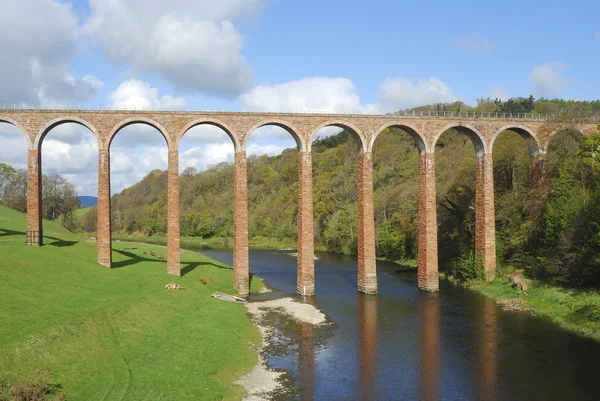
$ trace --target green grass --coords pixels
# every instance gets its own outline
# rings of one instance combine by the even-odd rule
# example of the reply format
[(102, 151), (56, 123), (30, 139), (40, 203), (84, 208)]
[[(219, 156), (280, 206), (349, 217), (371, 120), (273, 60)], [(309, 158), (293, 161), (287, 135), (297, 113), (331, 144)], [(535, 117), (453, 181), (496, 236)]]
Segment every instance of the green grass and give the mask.
[(500, 277), (490, 282), (477, 282), (469, 284), (469, 288), (474, 289), (489, 297), (496, 299), (510, 299), (519, 298), (525, 301), (523, 306), (537, 314), (549, 317), (563, 327), (570, 330), (600, 341), (600, 291), (586, 291), (567, 289), (547, 285), (533, 281), (531, 287), (526, 291), (519, 291), (509, 283), (506, 277)]
[(88, 206), (87, 208), (83, 208), (77, 209), (74, 211), (73, 210), (73, 215), (76, 217), (81, 217), (85, 216), (90, 209)]
[[(285, 239), (256, 236), (249, 238), (249, 247), (256, 249), (297, 249), (297, 242), (292, 239)], [(233, 244), (233, 238), (223, 237), (202, 238), (194, 237), (188, 237), (182, 236), (180, 242), (181, 247), (191, 249), (198, 248), (204, 246), (212, 246), (232, 248)], [(151, 236), (151, 237), (140, 235), (114, 235), (113, 240), (141, 242), (160, 245), (164, 245), (168, 242), (166, 236)]]
[[(0, 206), (0, 379), (12, 383), (27, 381), (42, 371), (52, 372), (52, 383), (61, 385), (69, 400), (198, 400), (239, 399), (243, 390), (233, 382), (256, 363), (257, 356), (248, 343), (260, 344), (259, 332), (249, 321), (242, 306), (213, 299), (209, 296), (215, 291), (232, 293), (232, 272), (228, 267), (197, 253), (186, 251), (181, 254), (182, 266), (187, 273), (181, 278), (166, 276), (166, 260), (150, 256), (152, 249), (158, 254), (166, 254), (165, 249), (154, 246), (114, 243), (113, 260), (114, 270), (96, 264), (96, 247), (94, 243), (81, 240), (57, 224), (44, 221), (45, 247), (25, 246), (25, 215)], [(188, 290), (170, 291), (163, 288), (172, 279)], [(253, 290), (259, 289), (260, 282), (253, 280)]]

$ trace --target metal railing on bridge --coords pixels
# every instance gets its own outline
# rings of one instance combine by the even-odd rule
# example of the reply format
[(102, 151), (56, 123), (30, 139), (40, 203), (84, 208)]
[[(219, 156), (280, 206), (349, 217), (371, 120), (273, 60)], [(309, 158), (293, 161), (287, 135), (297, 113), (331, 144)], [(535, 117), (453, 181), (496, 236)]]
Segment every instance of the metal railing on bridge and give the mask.
[(538, 121), (554, 120), (561, 117), (566, 117), (570, 120), (600, 122), (600, 116), (583, 115), (578, 117), (570, 115), (530, 113), (512, 113), (465, 111), (411, 110), (404, 110), (392, 112), (384, 112), (376, 110), (338, 109), (328, 108), (324, 109), (294, 108), (277, 107), (273, 108), (245, 108), (241, 110), (213, 109), (194, 109), (186, 107), (155, 107), (128, 105), (93, 105), (69, 104), (48, 106), (44, 105), (29, 105), (22, 103), (2, 103), (2, 110), (18, 110), (69, 111), (114, 111), (133, 112), (138, 111), (149, 112), (204, 113), (202, 114), (233, 113), (294, 114), (301, 115), (357, 115), (380, 116), (392, 116), (406, 118), (411, 118), (490, 119), (512, 119)]

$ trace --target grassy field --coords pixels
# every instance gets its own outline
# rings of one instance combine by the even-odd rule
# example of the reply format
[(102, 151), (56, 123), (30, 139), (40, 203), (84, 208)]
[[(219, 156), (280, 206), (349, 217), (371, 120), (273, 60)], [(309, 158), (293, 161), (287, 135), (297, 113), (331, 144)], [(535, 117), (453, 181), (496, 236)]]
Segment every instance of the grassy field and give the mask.
[[(25, 246), (25, 215), (0, 206), (0, 376), (0, 400), (8, 387), (17, 383), (44, 380), (66, 394), (68, 400), (237, 400), (244, 391), (233, 382), (256, 363), (257, 356), (248, 343), (260, 344), (259, 332), (249, 321), (242, 306), (213, 299), (209, 296), (216, 290), (232, 294), (232, 273), (228, 267), (197, 253), (184, 251), (181, 256), (184, 276), (180, 278), (167, 277), (164, 248), (115, 242), (113, 255), (115, 269), (103, 268), (96, 263), (96, 247), (94, 243), (83, 241), (56, 224), (44, 221), (45, 247)], [(172, 278), (188, 290), (169, 291), (163, 288)], [(260, 282), (253, 280), (253, 290), (260, 289)], [(152, 249), (158, 257), (149, 256)]]
[(78, 209), (75, 209), (77, 210), (73, 211), (73, 215), (77, 217), (81, 217), (85, 216), (90, 209), (91, 208), (82, 208)]
[(526, 291), (519, 291), (509, 283), (506, 277), (500, 277), (490, 282), (477, 282), (469, 284), (469, 288), (475, 289), (487, 296), (498, 300), (505, 299), (522, 299), (522, 307), (540, 315), (549, 317), (563, 327), (573, 331), (600, 341), (600, 293), (596, 291), (587, 291), (563, 289), (558, 287), (548, 286), (538, 282), (533, 282), (530, 288)]

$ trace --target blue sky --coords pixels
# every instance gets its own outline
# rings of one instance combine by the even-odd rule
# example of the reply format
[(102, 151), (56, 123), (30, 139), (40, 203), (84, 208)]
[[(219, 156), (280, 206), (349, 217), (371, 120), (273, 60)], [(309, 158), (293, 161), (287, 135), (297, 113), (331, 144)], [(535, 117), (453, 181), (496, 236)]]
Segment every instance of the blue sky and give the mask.
[[(0, 102), (21, 102), (40, 105), (72, 104), (201, 109), (256, 110), (275, 108), (300, 111), (317, 110), (364, 112), (385, 112), (434, 102), (460, 100), (473, 104), (478, 97), (542, 96), (592, 100), (600, 98), (600, 22), (600, 3), (587, 1), (559, 2), (555, 1), (453, 2), (229, 0), (214, 1), (160, 0), (79, 0), (69, 4), (60, 0), (3, 0), (0, 43), (5, 50), (0, 57)], [(44, 150), (44, 170), (66, 174), (82, 194), (95, 193), (95, 158), (93, 138), (78, 127), (64, 125), (51, 132)], [(166, 148), (157, 133), (135, 127), (119, 135), (113, 145), (113, 189), (116, 193), (154, 168), (166, 168)], [(193, 166), (201, 170), (208, 165), (233, 158), (226, 135), (204, 127), (183, 142), (181, 167)], [(0, 160), (21, 167), (25, 166), (26, 149), (14, 129), (0, 126)], [(267, 129), (253, 135), (250, 154), (274, 153), (295, 145), (289, 134)], [(142, 168), (135, 169), (126, 162), (133, 146)]]

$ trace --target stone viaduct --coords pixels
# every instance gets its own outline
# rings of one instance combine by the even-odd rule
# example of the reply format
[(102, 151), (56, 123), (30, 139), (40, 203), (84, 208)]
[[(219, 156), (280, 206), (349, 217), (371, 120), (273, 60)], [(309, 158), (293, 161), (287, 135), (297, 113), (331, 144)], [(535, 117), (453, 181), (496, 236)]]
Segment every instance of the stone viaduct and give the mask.
[(377, 136), (389, 127), (397, 127), (407, 132), (414, 140), (420, 154), (419, 161), (418, 285), (421, 290), (438, 291), (438, 264), (435, 167), (435, 146), (438, 139), (446, 130), (455, 129), (467, 135), (473, 143), (477, 158), (476, 177), (476, 232), (475, 251), (482, 257), (488, 279), (494, 278), (496, 263), (493, 169), (492, 152), (495, 138), (505, 130), (515, 131), (526, 141), (531, 157), (531, 170), (538, 180), (543, 180), (545, 154), (552, 135), (562, 129), (574, 129), (585, 135), (596, 131), (597, 123), (575, 122), (563, 123), (546, 119), (537, 119), (530, 115), (466, 114), (445, 114), (417, 113), (405, 115), (357, 115), (218, 112), (25, 110), (0, 110), (0, 121), (14, 125), (24, 133), (29, 143), (28, 163), (27, 244), (42, 246), (41, 191), (41, 144), (47, 133), (60, 124), (75, 123), (85, 126), (98, 138), (98, 263), (111, 268), (110, 143), (117, 133), (128, 125), (140, 123), (155, 127), (164, 137), (168, 146), (168, 274), (180, 275), (180, 253), (178, 145), (181, 139), (192, 127), (203, 124), (217, 126), (225, 131), (233, 143), (235, 151), (234, 174), (234, 221), (233, 286), (240, 295), (247, 295), (249, 290), (248, 225), (246, 143), (252, 131), (267, 125), (280, 127), (288, 131), (296, 141), (299, 150), (297, 287), (299, 295), (314, 296), (314, 256), (311, 143), (321, 128), (331, 126), (340, 127), (356, 136), (359, 144), (358, 171), (358, 290), (365, 293), (377, 293), (375, 235), (373, 201), (372, 153)]

